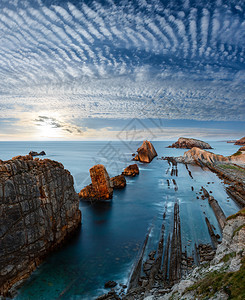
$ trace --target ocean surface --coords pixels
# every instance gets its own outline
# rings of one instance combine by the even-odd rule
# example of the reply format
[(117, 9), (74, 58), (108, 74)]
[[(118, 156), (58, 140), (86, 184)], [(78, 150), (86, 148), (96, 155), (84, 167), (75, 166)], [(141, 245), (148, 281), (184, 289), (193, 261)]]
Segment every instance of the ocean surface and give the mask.
[[(113, 201), (106, 203), (96, 203), (92, 205), (88, 203), (80, 203), (80, 208), (82, 212), (82, 230), (61, 249), (51, 254), (48, 258), (31, 276), (20, 289), (16, 299), (20, 300), (27, 299), (92, 299), (105, 292), (104, 283), (109, 280), (126, 284), (134, 263), (137, 258), (149, 228), (153, 227), (148, 245), (149, 251), (155, 247), (159, 238), (159, 234), (163, 219), (163, 214), (166, 210), (165, 227), (165, 243), (167, 239), (168, 230), (172, 230), (174, 202), (178, 202), (180, 206), (180, 212), (182, 243), (182, 248), (186, 248), (190, 256), (196, 243), (211, 243), (204, 217), (207, 216), (216, 229), (215, 232), (221, 235), (217, 221), (212, 210), (209, 206), (208, 201), (196, 198), (202, 185), (209, 190), (218, 201), (226, 216), (234, 213), (240, 209), (226, 193), (225, 186), (217, 176), (209, 171), (196, 166), (189, 166), (193, 179), (189, 175), (184, 165), (178, 164), (178, 176), (171, 177), (168, 162), (156, 158), (149, 164), (138, 163), (141, 174), (134, 178), (127, 178), (127, 187), (123, 190), (114, 190)], [(18, 155), (26, 155), (31, 150), (39, 152), (43, 150), (47, 153), (46, 157), (60, 162), (70, 171), (74, 178), (75, 188), (77, 192), (90, 183), (89, 168), (98, 163), (104, 164), (111, 177), (120, 174), (125, 167), (132, 163), (132, 153), (140, 146), (140, 142), (0, 142), (0, 159), (6, 160)], [(173, 142), (157, 141), (153, 142), (159, 158), (163, 156), (180, 156), (187, 150), (165, 148)], [(225, 142), (210, 142), (214, 149), (210, 151), (220, 154), (229, 155), (236, 152), (239, 147)], [(173, 177), (177, 184), (178, 190), (174, 189)], [(171, 180), (168, 188), (167, 179)]]

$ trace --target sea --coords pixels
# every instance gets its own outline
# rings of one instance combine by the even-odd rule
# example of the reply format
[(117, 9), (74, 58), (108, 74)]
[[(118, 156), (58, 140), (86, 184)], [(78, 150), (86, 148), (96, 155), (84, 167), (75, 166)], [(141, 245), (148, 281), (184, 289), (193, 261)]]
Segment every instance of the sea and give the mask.
[[(19, 290), (15, 299), (21, 300), (28, 299), (42, 300), (57, 299), (94, 299), (107, 291), (104, 287), (105, 282), (112, 280), (122, 284), (127, 284), (132, 269), (138, 257), (148, 231), (152, 228), (146, 252), (156, 249), (162, 224), (164, 221), (165, 231), (164, 244), (166, 244), (168, 233), (172, 231), (174, 203), (179, 203), (180, 214), (182, 245), (182, 250), (186, 249), (188, 255), (192, 255), (196, 243), (211, 243), (205, 219), (207, 215), (217, 234), (222, 235), (216, 219), (207, 199), (202, 200), (199, 193), (202, 186), (212, 193), (227, 217), (240, 209), (235, 202), (227, 195), (224, 183), (214, 173), (196, 166), (188, 166), (194, 178), (190, 177), (185, 165), (178, 164), (178, 176), (171, 176), (168, 162), (159, 158), (166, 156), (182, 156), (186, 149), (165, 148), (173, 141), (152, 141), (159, 156), (149, 164), (137, 162), (140, 172), (138, 176), (131, 178), (127, 178), (127, 187), (122, 190), (115, 190), (111, 201), (94, 203), (80, 202), (80, 208), (82, 212), (82, 223), (81, 230), (65, 245), (60, 249), (52, 253), (33, 273), (25, 282)], [(60, 162), (70, 171), (74, 178), (74, 185), (77, 192), (90, 183), (89, 169), (94, 165), (99, 163), (104, 164), (110, 176), (115, 176), (121, 173), (125, 167), (132, 163), (132, 155), (143, 142), (135, 141), (110, 141), (38, 142), (0, 142), (0, 160), (7, 160), (18, 155), (25, 155), (32, 151), (44, 151), (48, 154), (44, 157)], [(219, 141), (210, 141), (214, 153), (225, 155), (230, 155), (236, 152), (239, 146)], [(172, 183), (174, 178), (178, 188)], [(166, 211), (165, 221), (162, 219)]]

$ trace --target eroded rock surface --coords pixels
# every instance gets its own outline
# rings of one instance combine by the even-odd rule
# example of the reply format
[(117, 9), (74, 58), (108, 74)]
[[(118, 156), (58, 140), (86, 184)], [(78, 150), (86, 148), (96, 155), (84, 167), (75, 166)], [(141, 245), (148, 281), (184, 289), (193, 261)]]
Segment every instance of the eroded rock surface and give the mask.
[(153, 158), (157, 156), (157, 153), (154, 147), (151, 142), (150, 142), (146, 140), (146, 141), (143, 142), (142, 146), (137, 149), (138, 154), (133, 158), (133, 160), (142, 162), (146, 163), (150, 163), (153, 159)]
[(126, 167), (122, 173), (125, 176), (129, 176), (134, 177), (139, 174), (139, 169), (137, 164), (132, 164), (134, 165), (128, 165), (130, 166)]
[(0, 161), (0, 246), (0, 294), (7, 296), (10, 288), (19, 281), (27, 278), (32, 271), (42, 262), (44, 257), (52, 250), (58, 246), (70, 236), (81, 224), (81, 213), (79, 209), (79, 199), (73, 185), (73, 178), (69, 172), (65, 170), (62, 164), (48, 159), (40, 160), (38, 158), (34, 159), (29, 155), (24, 157), (20, 156), (8, 161)]
[(194, 147), (196, 147), (202, 149), (212, 149), (212, 147), (207, 143), (203, 141), (197, 139), (189, 138), (180, 137), (177, 142), (176, 142), (167, 148), (179, 148), (190, 149)]
[(114, 189), (123, 189), (126, 185), (126, 180), (124, 175), (119, 175), (111, 178), (112, 184)]
[(80, 197), (86, 200), (107, 200), (112, 198), (113, 194), (113, 185), (107, 172), (106, 168), (101, 163), (90, 168), (90, 175), (92, 183), (91, 185), (87, 186), (80, 191), (79, 196)]
[(221, 163), (230, 163), (228, 162), (244, 164), (245, 162), (245, 155), (243, 152), (239, 153), (236, 153), (230, 156), (225, 156), (213, 153), (212, 152), (197, 148), (198, 147), (193, 147), (193, 148), (186, 152), (185, 152), (183, 156), (176, 158), (175, 159), (179, 162), (186, 163), (205, 164), (203, 165), (209, 164), (214, 165), (212, 164)]

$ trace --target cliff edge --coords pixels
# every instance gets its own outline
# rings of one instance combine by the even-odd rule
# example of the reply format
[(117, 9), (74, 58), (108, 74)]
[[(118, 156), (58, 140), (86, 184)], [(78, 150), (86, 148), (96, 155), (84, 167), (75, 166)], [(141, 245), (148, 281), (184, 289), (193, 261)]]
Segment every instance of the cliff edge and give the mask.
[(19, 156), (7, 161), (0, 161), (0, 243), (1, 247), (0, 252), (0, 295), (9, 296), (9, 292), (10, 288), (29, 276), (32, 271), (43, 261), (44, 257), (69, 237), (81, 224), (81, 213), (79, 209), (79, 199), (73, 185), (73, 178), (69, 171), (65, 170), (62, 164), (48, 159), (41, 160), (32, 158), (29, 154), (28, 156)]

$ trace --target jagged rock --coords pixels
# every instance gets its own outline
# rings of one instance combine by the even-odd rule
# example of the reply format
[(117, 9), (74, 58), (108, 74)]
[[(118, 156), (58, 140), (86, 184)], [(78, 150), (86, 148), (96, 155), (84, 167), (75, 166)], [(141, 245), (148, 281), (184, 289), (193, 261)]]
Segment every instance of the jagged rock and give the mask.
[(139, 169), (137, 164), (132, 164), (134, 165), (128, 165), (130, 166), (126, 167), (122, 173), (122, 175), (129, 176), (133, 177), (139, 174)]
[(236, 145), (244, 145), (245, 147), (245, 137), (242, 137), (242, 138), (236, 141), (235, 144)]
[(142, 146), (137, 149), (138, 154), (133, 158), (133, 160), (142, 162), (146, 163), (150, 163), (153, 159), (153, 158), (157, 156), (157, 153), (154, 147), (150, 141), (145, 140), (142, 145)]
[(123, 189), (126, 185), (126, 180), (124, 176), (125, 175), (117, 175), (119, 176), (112, 177), (111, 180), (113, 187), (113, 188), (118, 189)]
[(40, 153), (34, 151), (30, 151), (29, 154), (30, 155), (34, 157), (35, 156), (42, 156), (46, 155), (45, 151), (41, 151)]
[(81, 213), (79, 209), (79, 199), (73, 185), (73, 178), (69, 172), (65, 170), (62, 164), (48, 159), (40, 160), (38, 158), (34, 159), (29, 155), (24, 157), (20, 156), (8, 161), (0, 161), (0, 232), (0, 295), (6, 295), (11, 287), (29, 276), (32, 271), (43, 261), (44, 257), (57, 247), (71, 235), (81, 225)]
[(79, 197), (85, 200), (107, 200), (112, 198), (113, 194), (113, 186), (109, 176), (106, 169), (101, 163), (90, 168), (90, 175), (92, 183), (81, 190), (79, 194)]
[(188, 138), (180, 137), (177, 142), (176, 142), (167, 148), (179, 148), (190, 149), (194, 147), (196, 147), (202, 149), (212, 149), (212, 147), (207, 143), (200, 140), (199, 140), (192, 138)]
[(245, 151), (245, 146), (241, 146), (243, 147), (240, 147), (238, 151)]

